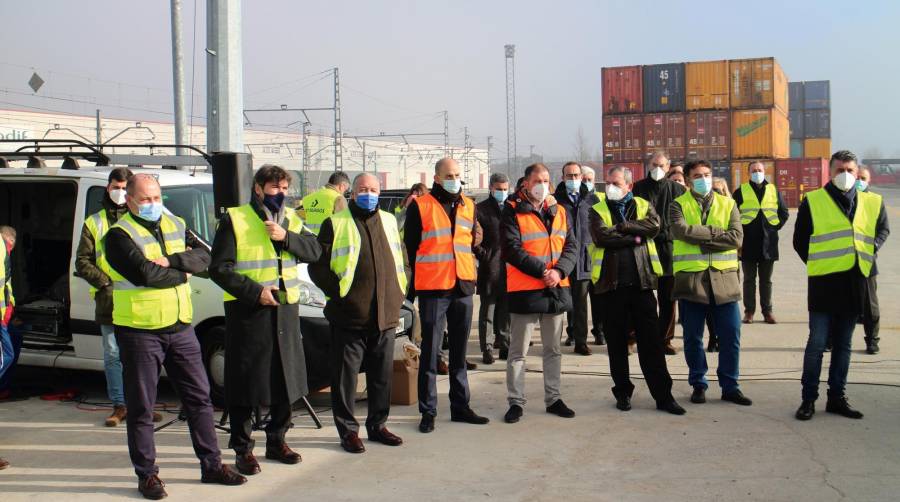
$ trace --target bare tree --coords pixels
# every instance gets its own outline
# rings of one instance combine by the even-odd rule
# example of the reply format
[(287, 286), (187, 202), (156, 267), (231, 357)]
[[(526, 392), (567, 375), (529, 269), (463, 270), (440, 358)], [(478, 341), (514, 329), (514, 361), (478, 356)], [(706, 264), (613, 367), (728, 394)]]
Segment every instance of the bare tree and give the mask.
[(573, 154), (577, 162), (584, 162), (590, 160), (591, 156), (591, 148), (588, 140), (585, 135), (583, 127), (579, 125), (575, 137), (574, 150)]

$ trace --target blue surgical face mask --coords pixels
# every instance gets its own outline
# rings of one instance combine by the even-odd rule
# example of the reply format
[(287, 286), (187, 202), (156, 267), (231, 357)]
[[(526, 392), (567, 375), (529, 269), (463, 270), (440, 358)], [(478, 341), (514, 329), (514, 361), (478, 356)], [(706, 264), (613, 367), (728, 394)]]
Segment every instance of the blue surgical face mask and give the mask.
[(500, 204), (504, 203), (508, 197), (508, 191), (504, 190), (493, 190), (491, 193), (493, 198)]
[(441, 181), (441, 184), (444, 190), (451, 194), (456, 194), (460, 192), (461, 186), (461, 180), (457, 179), (446, 179)]
[(569, 193), (576, 193), (580, 190), (581, 180), (574, 180), (566, 179), (565, 184), (566, 188)]
[(356, 197), (356, 205), (362, 209), (371, 212), (377, 209), (378, 205), (379, 195), (376, 193), (359, 193)]
[(138, 204), (138, 216), (146, 221), (155, 222), (160, 220), (163, 209), (163, 204), (160, 202), (154, 202), (150, 203)]
[(587, 188), (588, 192), (594, 192), (595, 190), (595, 186), (593, 182), (585, 181), (583, 181), (584, 186)]
[(750, 178), (752, 182), (758, 185), (763, 183), (765, 180), (765, 173), (761, 171), (756, 171), (751, 173)]
[(705, 196), (709, 194), (712, 188), (712, 177), (701, 177), (703, 178), (694, 179), (692, 182), (693, 186), (693, 190), (700, 195)]
[(868, 182), (865, 181), (860, 179), (861, 180), (857, 180), (856, 186), (857, 190), (862, 191), (866, 191), (868, 187)]

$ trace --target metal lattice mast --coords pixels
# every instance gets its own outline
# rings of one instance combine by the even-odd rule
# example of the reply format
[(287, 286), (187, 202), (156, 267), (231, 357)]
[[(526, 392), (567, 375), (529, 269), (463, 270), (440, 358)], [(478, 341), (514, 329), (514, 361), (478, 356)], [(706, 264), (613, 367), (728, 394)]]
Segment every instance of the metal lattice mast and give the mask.
[(471, 184), (471, 174), (469, 166), (469, 154), (470, 150), (469, 139), (468, 127), (466, 125), (464, 128), (464, 157), (463, 161), (464, 171), (464, 179), (467, 184)]
[(487, 136), (487, 157), (486, 162), (487, 166), (488, 174), (492, 173), (491, 162), (491, 152), (493, 145), (493, 136)]
[(516, 158), (517, 154), (516, 145), (515, 92), (515, 70), (514, 65), (515, 45), (505, 45), (506, 77), (507, 125), (507, 173), (511, 178), (513, 173), (518, 171)]
[(309, 179), (310, 165), (309, 133), (310, 122), (303, 122), (302, 127), (302, 167), (301, 196), (305, 196), (307, 192), (307, 184)]
[(334, 145), (335, 171), (342, 171), (342, 139), (341, 116), (340, 96), (339, 71), (337, 67), (333, 68), (334, 92)]

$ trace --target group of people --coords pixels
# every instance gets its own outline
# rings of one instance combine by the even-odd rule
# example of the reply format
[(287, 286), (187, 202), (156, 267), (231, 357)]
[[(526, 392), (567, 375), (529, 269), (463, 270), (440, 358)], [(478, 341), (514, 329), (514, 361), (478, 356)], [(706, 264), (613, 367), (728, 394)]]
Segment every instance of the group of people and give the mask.
[[(358, 373), (365, 366), (368, 401), (365, 436), (372, 442), (398, 447), (404, 441), (387, 429), (395, 336), (404, 299), (416, 301), (422, 331), (418, 381), (419, 432), (434, 432), (438, 407), (437, 382), (445, 338), (451, 421), (484, 425), (490, 421), (471, 409), (466, 356), (476, 292), (480, 297), (478, 332), (483, 364), (494, 364), (494, 350), (506, 362), (507, 424), (522, 420), (526, 406), (525, 361), (535, 327), (540, 331), (545, 411), (567, 419), (576, 414), (561, 398), (562, 333), (576, 354), (589, 355), (588, 318), (595, 344), (607, 345), (615, 406), (623, 411), (631, 410), (630, 343), (636, 342), (640, 367), (658, 409), (679, 416), (686, 412), (674, 397), (665, 355), (677, 353), (672, 341), (679, 310), (693, 403), (706, 402), (707, 363), (702, 341), (705, 325), (718, 340), (718, 380), (723, 400), (747, 407), (753, 403), (739, 388), (741, 316), (738, 302), (744, 299), (743, 323), (754, 321), (757, 279), (763, 320), (774, 325), (771, 278), (778, 251), (778, 234), (789, 213), (761, 163), (749, 164), (749, 180), (730, 197), (716, 191), (710, 163), (699, 159), (675, 167), (662, 151), (650, 158), (647, 178), (634, 181), (631, 169), (616, 166), (605, 172), (605, 190), (595, 193), (595, 171), (572, 161), (562, 166), (560, 184), (552, 191), (550, 170), (541, 163), (529, 165), (512, 190), (509, 178), (497, 172), (490, 177), (490, 198), (477, 204), (464, 194), (459, 164), (450, 157), (436, 162), (433, 187), (415, 186), (396, 216), (379, 209), (380, 181), (366, 172), (351, 181), (344, 173), (334, 172), (326, 186), (304, 199), (305, 218), (284, 203), (291, 175), (279, 166), (265, 165), (255, 173), (251, 201), (222, 215), (211, 249), (163, 206), (160, 186), (153, 176), (112, 169), (102, 210), (86, 219), (76, 262), (79, 276), (91, 283), (104, 347), (108, 390), (114, 409), (106, 424), (127, 423), (128, 448), (142, 494), (151, 500), (167, 496), (155, 461), (154, 408), (161, 369), (165, 368), (182, 402), (203, 482), (237, 486), (261, 471), (251, 435), (254, 409), (268, 407), (265, 458), (291, 465), (302, 460), (285, 442), (294, 403), (309, 393), (298, 315), (300, 288), (297, 263), (309, 263), (309, 276), (328, 298), (324, 313), (332, 328), (332, 410), (342, 449), (355, 454), (365, 452), (354, 410)], [(831, 157), (831, 182), (807, 194), (798, 212), (792, 244), (809, 271), (810, 334), (804, 358), (801, 405), (795, 417), (806, 421), (815, 413), (823, 351), (833, 346), (826, 411), (856, 419), (863, 415), (848, 404), (844, 391), (850, 358), (850, 337), (860, 315), (876, 327), (866, 331), (870, 351), (877, 351), (876, 253), (890, 233), (881, 196), (868, 192), (854, 154), (842, 150)], [(192, 323), (190, 276), (204, 272), (225, 291), (225, 397), (231, 425), (229, 446), (236, 452), (236, 467), (223, 465), (215, 433), (209, 383)], [(13, 303), (8, 257), (16, 238), (3, 230), (0, 377), (9, 364), (7, 323)]]

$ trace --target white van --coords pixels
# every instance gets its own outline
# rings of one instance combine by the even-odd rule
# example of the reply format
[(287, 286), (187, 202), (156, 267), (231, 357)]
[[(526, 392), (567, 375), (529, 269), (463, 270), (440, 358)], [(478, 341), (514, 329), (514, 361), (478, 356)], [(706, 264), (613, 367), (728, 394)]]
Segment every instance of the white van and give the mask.
[[(17, 300), (16, 317), (23, 322), (24, 344), (18, 364), (103, 371), (103, 356), (99, 327), (94, 321), (94, 303), (89, 294), (89, 284), (75, 275), (75, 255), (85, 218), (101, 209), (110, 167), (87, 167), (78, 169), (9, 167), (0, 169), (0, 224), (13, 226), (18, 234), (16, 248), (12, 255), (14, 293)], [(180, 170), (131, 168), (134, 173), (145, 172), (157, 176), (161, 184), (165, 207), (185, 220), (188, 227), (208, 243), (212, 242), (216, 224), (211, 175)], [(224, 314), (222, 290), (207, 278), (194, 276), (189, 280), (193, 291), (194, 326), (201, 345), (215, 403), (222, 403), (224, 379)], [(300, 265), (301, 288), (300, 311), (300, 327), (305, 348), (310, 388), (317, 389), (329, 385), (329, 367), (330, 327), (323, 315), (325, 296), (310, 280), (305, 265)], [(407, 334), (412, 327), (412, 313), (406, 306), (402, 312), (398, 334)]]

